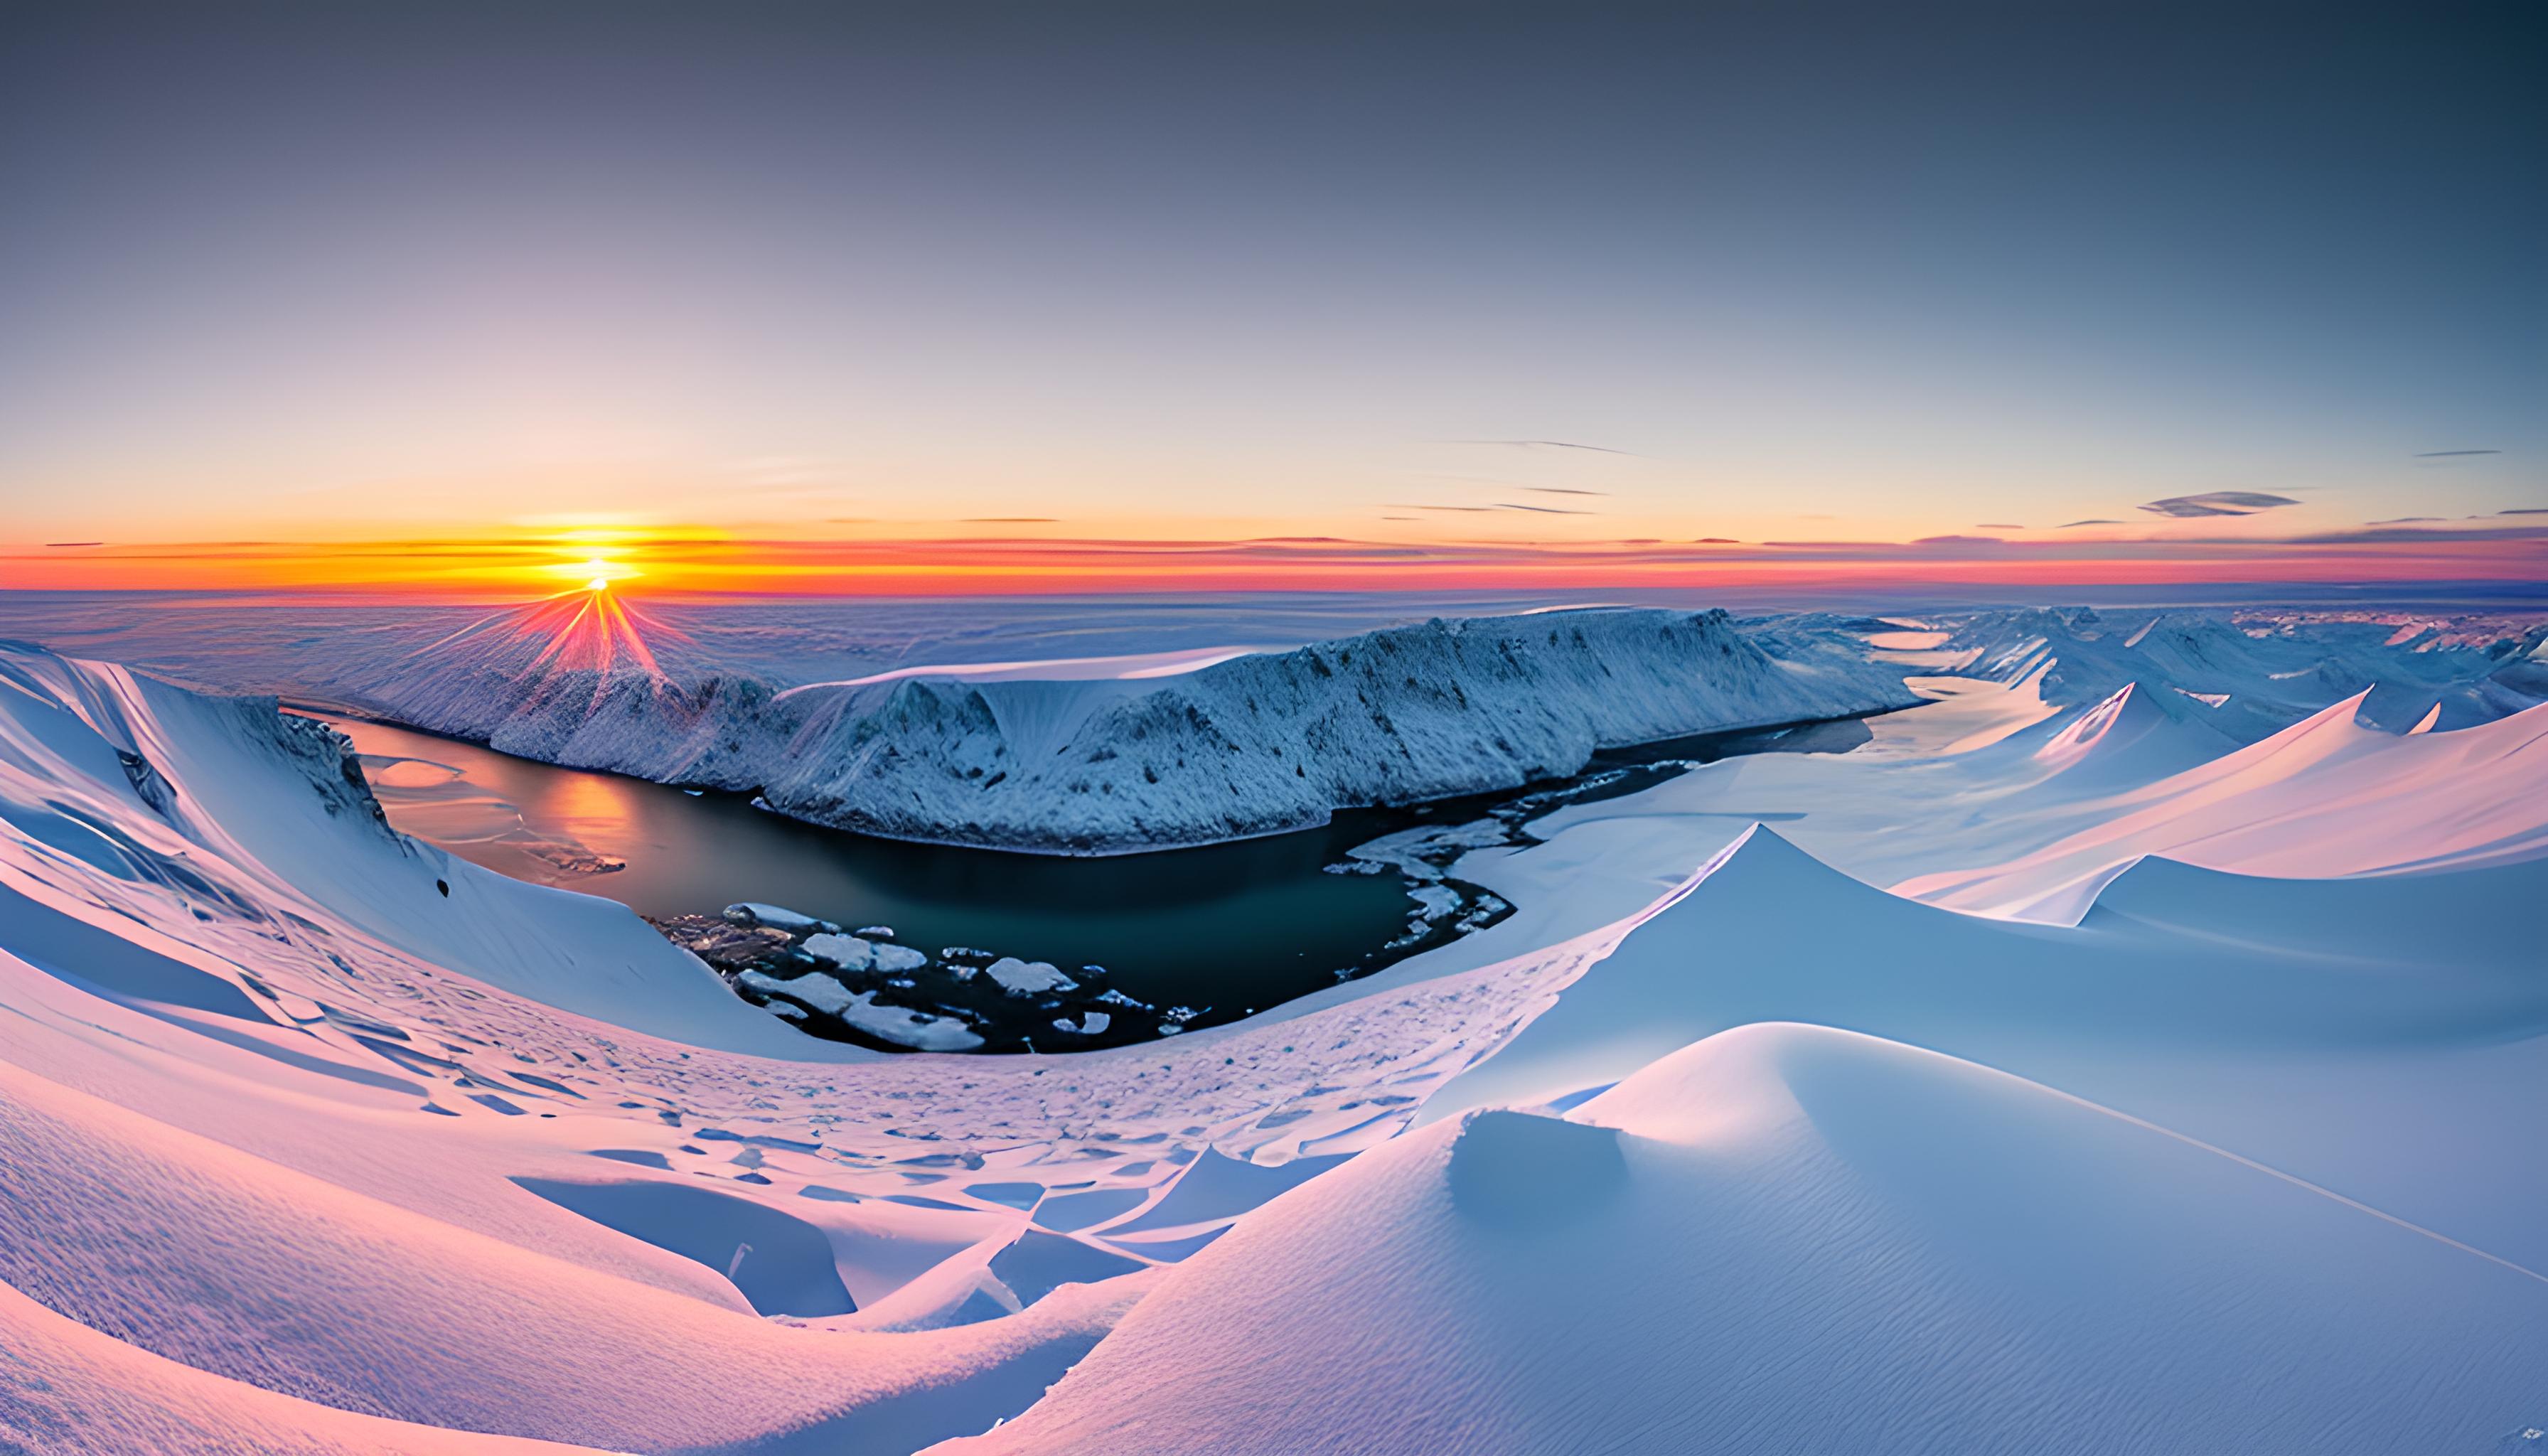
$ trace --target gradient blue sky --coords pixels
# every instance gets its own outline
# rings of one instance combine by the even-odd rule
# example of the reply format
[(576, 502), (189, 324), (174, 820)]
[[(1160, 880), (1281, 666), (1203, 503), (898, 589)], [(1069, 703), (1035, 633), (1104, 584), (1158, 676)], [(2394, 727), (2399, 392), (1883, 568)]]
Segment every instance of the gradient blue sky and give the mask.
[[(0, 31), (0, 494), (8, 542), (361, 538), (609, 521), (842, 538), (1333, 535), (1368, 541), (1896, 540), (1956, 533), (2131, 535), (2304, 533), (2548, 504), (2548, 42), (2539, 5), (2484, 5), (906, 6), (10, 6)], [(2138, 505), (2215, 491), (2268, 492), (2300, 502), (2244, 516), (2172, 520)]]

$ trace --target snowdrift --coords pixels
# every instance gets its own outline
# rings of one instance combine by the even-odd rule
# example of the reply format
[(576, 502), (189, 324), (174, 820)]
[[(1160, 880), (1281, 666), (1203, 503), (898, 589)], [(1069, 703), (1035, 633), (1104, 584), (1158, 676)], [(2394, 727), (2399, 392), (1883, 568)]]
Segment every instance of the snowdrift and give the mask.
[(2158, 855), (2253, 874), (2312, 878), (2419, 872), (2531, 860), (2548, 854), (2548, 705), (2456, 731), (2392, 734), (2359, 723), (2364, 696), (2357, 693), (2256, 744), (2116, 795), (2082, 815), (2086, 826), (2027, 855), (1984, 866), (1913, 876), (1892, 886), (1900, 894), (1974, 913), (2075, 924), (2106, 881), (2143, 856)]
[(2070, 1072), (2069, 1052), (2081, 1045), (2246, 1053), (2338, 1046), (2391, 1046), (2548, 1026), (2548, 974), (2538, 962), (2533, 903), (2548, 890), (2548, 863), (2533, 862), (2408, 880), (2339, 881), (2251, 878), (2149, 859), (2111, 883), (2075, 931), (1963, 916), (1871, 888), (1814, 860), (1766, 827), (1751, 828), (1487, 1059), (1436, 1094), (1437, 1108), (1525, 1103), (1617, 1080), (1684, 1044), (1749, 1021), (1797, 1020), (1854, 1028), (2013, 1067), (2036, 1061)]
[(2535, 1417), (2535, 1371), (2548, 1354), (2548, 1280), (2269, 1170), (2042, 1086), (1931, 1052), (1824, 1028), (1767, 1025), (1726, 1033), (1661, 1060), (1563, 1120), (1493, 1110), (1435, 1124), (1283, 1197), (1175, 1272), (1041, 1404), (993, 1433), (939, 1448), (953, 1453), (1704, 1451), (2079, 1452), (2479, 1450)]

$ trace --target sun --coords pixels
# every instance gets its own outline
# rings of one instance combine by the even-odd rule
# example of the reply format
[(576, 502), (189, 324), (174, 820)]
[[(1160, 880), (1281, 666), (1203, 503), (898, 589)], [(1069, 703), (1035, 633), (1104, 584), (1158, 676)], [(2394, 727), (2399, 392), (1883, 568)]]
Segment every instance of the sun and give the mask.
[(531, 547), (532, 553), (549, 559), (526, 563), (527, 572), (552, 583), (551, 591), (578, 596), (612, 597), (629, 589), (632, 582), (648, 576), (640, 555), (642, 542), (632, 530), (580, 528), (551, 537), (544, 545)]
[(571, 566), (567, 570), (588, 578), (586, 585), (588, 591), (597, 593), (608, 592), (614, 579), (624, 573), (624, 569), (614, 562), (598, 557), (592, 557)]

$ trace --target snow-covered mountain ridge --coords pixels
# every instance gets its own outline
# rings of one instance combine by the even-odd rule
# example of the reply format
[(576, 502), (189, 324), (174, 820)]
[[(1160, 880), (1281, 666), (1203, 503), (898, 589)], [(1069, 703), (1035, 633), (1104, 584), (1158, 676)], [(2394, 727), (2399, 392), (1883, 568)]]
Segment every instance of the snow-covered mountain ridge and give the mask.
[(1111, 854), (1199, 844), (1314, 826), (1337, 809), (1498, 789), (1578, 771), (1601, 747), (1901, 707), (1920, 700), (1892, 674), (1812, 634), (1751, 634), (1726, 613), (1631, 609), (1420, 622), (1279, 653), (1244, 654), (1172, 676), (1053, 679), (918, 675), (794, 688), (711, 668), (689, 653), (633, 653), (607, 637), (555, 652), (538, 644), (556, 631), (645, 634), (645, 618), (627, 612), (588, 626), (530, 622), (458, 634), (369, 682), (333, 684), (349, 704), (526, 757), (687, 784), (758, 791), (771, 808), (810, 821), (891, 837), (1065, 854)]
[(1941, 647), (1963, 660), (1956, 672), (2011, 683), (2039, 674), (2045, 700), (2065, 706), (2104, 700), (2129, 683), (2177, 690), (2214, 727), (2240, 742), (2255, 742), (2339, 700), (2369, 691), (2361, 716), (2390, 731), (2404, 731), (2438, 709), (2434, 723), (2445, 730), (2491, 721), (2548, 699), (2548, 623), (2487, 641), (2429, 625), (2308, 617), (2301, 613), (2190, 611), (2131, 612), (2080, 607), (1987, 611), (1959, 621)]

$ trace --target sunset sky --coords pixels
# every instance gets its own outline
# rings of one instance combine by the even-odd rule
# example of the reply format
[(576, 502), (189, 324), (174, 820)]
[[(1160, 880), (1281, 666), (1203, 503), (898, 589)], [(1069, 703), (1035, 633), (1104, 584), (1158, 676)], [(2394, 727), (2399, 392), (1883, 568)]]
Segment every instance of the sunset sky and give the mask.
[(579, 585), (594, 572), (642, 587), (872, 592), (1907, 578), (2015, 582), (2542, 579), (2548, 559), (2548, 46), (2535, 3), (2387, 7), (1694, 5), (1667, 7), (1046, 6), (9, 6), (0, 30), (0, 587)]

